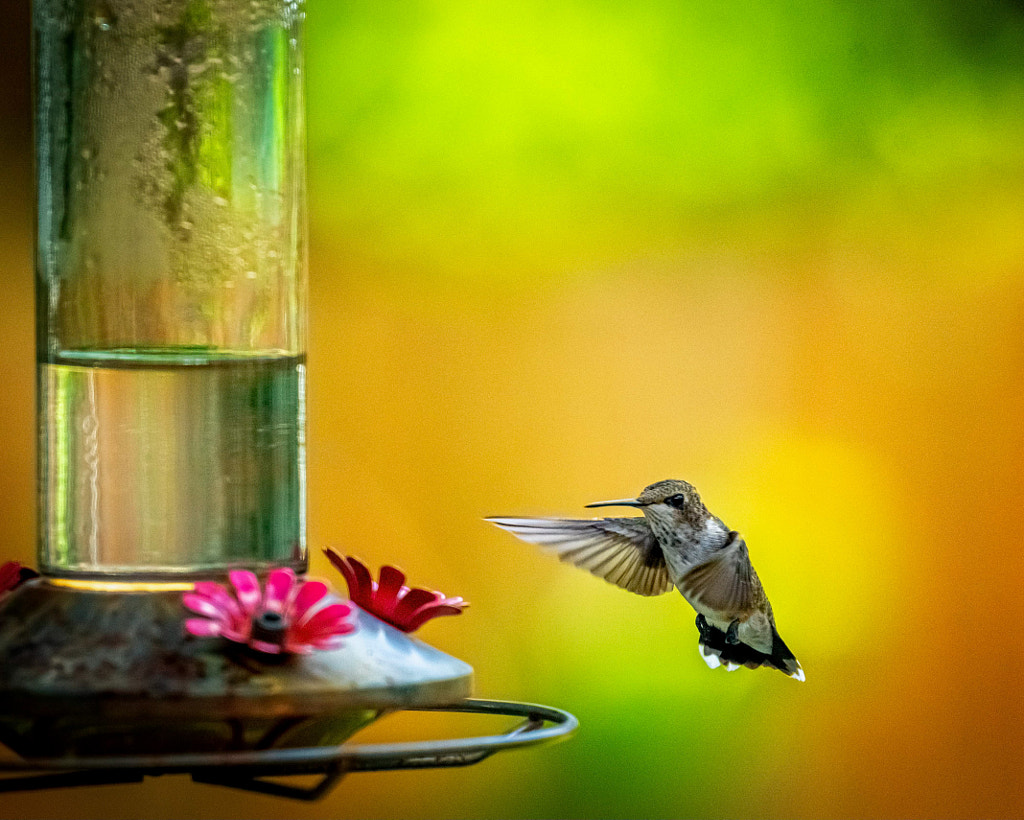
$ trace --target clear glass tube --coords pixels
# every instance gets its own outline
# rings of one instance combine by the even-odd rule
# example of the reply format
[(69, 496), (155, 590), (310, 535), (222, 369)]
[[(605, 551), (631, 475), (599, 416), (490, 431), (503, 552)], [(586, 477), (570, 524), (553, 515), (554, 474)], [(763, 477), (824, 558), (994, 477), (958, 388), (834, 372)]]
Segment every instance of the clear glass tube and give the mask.
[(40, 529), (40, 567), (52, 574), (183, 575), (216, 572), (231, 567), (306, 566), (304, 396), (306, 290), (304, 165), (305, 157), (301, 0), (34, 0), (37, 177), (38, 181), (37, 271)]

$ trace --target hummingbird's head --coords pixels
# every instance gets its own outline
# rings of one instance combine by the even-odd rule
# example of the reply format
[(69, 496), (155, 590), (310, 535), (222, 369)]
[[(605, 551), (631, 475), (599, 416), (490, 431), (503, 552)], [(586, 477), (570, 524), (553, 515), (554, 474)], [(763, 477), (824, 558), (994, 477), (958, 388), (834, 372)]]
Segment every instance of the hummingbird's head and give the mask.
[(630, 506), (639, 508), (655, 530), (699, 529), (704, 527), (710, 515), (693, 486), (687, 482), (679, 480), (664, 480), (646, 487), (636, 499), (624, 499), (588, 504), (587, 507), (611, 506)]

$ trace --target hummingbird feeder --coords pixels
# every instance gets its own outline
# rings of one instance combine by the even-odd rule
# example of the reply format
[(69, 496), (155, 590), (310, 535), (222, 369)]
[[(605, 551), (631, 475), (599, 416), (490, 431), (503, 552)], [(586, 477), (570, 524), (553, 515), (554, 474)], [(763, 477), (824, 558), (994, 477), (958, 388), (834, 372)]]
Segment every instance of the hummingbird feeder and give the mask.
[[(0, 741), (11, 753), (0, 761), (0, 792), (134, 781), (153, 775), (188, 773), (195, 781), (315, 800), (350, 771), (469, 765), (501, 750), (563, 739), (577, 726), (571, 714), (546, 706), (471, 699), (472, 668), (408, 634), (429, 618), (461, 612), (462, 600), (407, 586), (399, 570), (385, 565), (377, 579), (359, 560), (327, 552), (348, 586), (347, 598), (306, 574), (305, 470), (306, 276), (303, 0), (34, 0), (36, 134), (39, 578), (11, 564), (0, 567)], [(355, 745), (348, 739), (380, 716), (402, 710), (472, 712), (519, 717), (523, 722), (504, 734), (416, 743)], [(311, 789), (265, 778), (321, 774)]]

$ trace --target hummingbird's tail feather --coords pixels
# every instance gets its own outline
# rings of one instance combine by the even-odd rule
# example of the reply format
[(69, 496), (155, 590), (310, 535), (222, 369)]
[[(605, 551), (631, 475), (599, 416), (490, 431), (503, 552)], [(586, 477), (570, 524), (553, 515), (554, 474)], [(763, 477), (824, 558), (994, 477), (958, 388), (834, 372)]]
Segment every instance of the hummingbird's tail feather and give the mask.
[(777, 632), (773, 626), (773, 645), (769, 665), (800, 681), (805, 681), (805, 675), (799, 662)]
[(725, 632), (707, 623), (702, 630), (698, 646), (702, 658), (709, 667), (713, 669), (723, 666), (730, 672), (743, 666), (752, 669), (765, 666), (776, 669), (799, 681), (805, 681), (805, 675), (798, 661), (773, 627), (773, 648), (770, 654), (762, 652), (742, 642), (732, 644), (727, 641)]

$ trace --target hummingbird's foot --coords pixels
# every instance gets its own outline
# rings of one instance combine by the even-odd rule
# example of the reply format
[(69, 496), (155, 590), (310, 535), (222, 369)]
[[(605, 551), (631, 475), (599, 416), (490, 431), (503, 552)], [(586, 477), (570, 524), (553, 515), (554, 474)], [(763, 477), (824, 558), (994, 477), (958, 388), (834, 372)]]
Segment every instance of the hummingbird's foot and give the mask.
[(707, 643), (711, 638), (711, 628), (703, 614), (698, 613), (696, 620), (696, 625), (703, 640)]
[(725, 641), (727, 644), (734, 645), (740, 643), (738, 636), (739, 619), (738, 619), (731, 622), (725, 635)]

